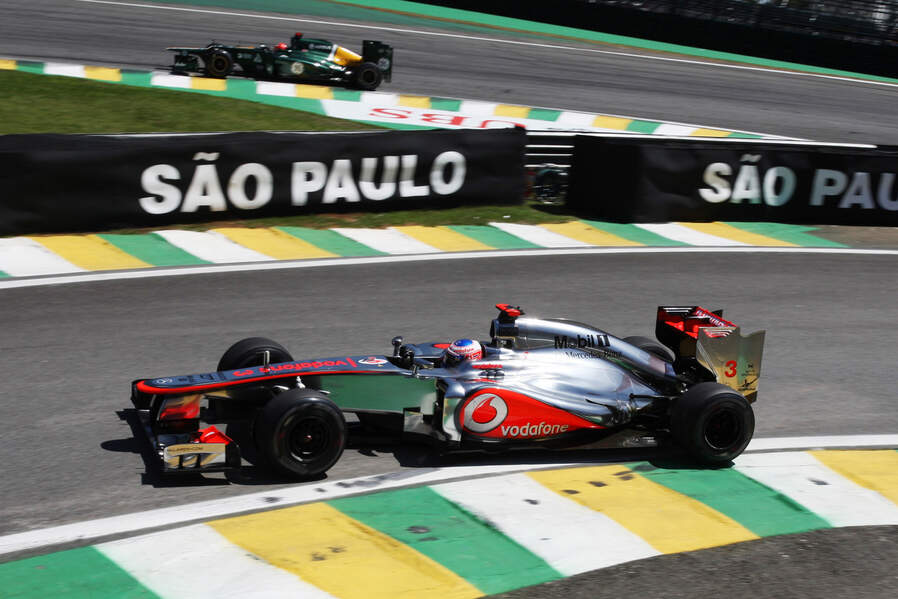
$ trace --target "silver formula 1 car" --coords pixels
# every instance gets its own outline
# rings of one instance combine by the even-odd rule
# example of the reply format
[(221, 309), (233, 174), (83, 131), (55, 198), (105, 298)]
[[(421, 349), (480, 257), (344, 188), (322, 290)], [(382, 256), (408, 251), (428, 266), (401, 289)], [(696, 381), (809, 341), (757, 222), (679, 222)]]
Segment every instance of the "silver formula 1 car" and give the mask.
[[(280, 472), (303, 479), (323, 474), (341, 457), (349, 433), (344, 413), (356, 414), (362, 430), (394, 431), (402, 440), (426, 440), (447, 451), (463, 449), (498, 449), (523, 446), (568, 447), (590, 444), (624, 430), (641, 436), (649, 443), (674, 443), (700, 463), (725, 464), (744, 451), (755, 429), (751, 403), (756, 400), (765, 332), (744, 336), (718, 312), (695, 306), (659, 306), (655, 340), (643, 337), (619, 338), (593, 326), (568, 320), (527, 317), (519, 307), (498, 303), (499, 315), (491, 323), (489, 340), (480, 342), (473, 360), (448, 360), (446, 342), (406, 343), (396, 336), (391, 355), (361, 355), (295, 360), (283, 346), (265, 338), (250, 338), (237, 342), (222, 355), (216, 372), (135, 380), (130, 395), (164, 473), (221, 471), (241, 466), (241, 444), (252, 443), (259, 456)], [(240, 425), (251, 433), (238, 443), (214, 425)]]

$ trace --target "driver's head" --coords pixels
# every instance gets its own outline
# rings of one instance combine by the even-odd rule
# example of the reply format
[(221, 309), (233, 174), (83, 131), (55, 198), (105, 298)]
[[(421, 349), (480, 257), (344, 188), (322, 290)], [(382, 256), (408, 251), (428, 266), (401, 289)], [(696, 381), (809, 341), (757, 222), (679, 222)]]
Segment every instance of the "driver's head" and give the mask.
[(277, 44), (275, 48), (279, 51), (286, 51), (288, 48), (287, 44), (283, 42)]
[(483, 355), (483, 351), (479, 342), (469, 339), (458, 339), (450, 344), (444, 353), (444, 366), (456, 366), (462, 362), (481, 359)]

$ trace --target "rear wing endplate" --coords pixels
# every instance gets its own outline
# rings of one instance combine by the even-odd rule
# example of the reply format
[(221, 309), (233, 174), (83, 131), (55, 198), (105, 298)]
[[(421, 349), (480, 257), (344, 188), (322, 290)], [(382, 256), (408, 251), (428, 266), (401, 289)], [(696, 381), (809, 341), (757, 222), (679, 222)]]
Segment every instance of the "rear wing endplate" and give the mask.
[(656, 328), (656, 338), (674, 351), (678, 360), (694, 360), (715, 376), (716, 381), (738, 391), (750, 402), (756, 401), (766, 331), (759, 331), (746, 336), (742, 335), (739, 327), (724, 318), (721, 310), (710, 311), (698, 306), (663, 306), (658, 309)]

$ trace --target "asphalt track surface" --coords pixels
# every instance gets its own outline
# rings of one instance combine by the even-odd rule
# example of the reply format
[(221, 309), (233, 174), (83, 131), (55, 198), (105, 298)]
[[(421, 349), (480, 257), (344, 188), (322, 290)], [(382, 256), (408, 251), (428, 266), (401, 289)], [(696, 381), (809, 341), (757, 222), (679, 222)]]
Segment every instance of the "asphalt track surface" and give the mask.
[[(250, 10), (179, 6), (167, 11), (158, 4), (136, 1), (149, 7), (68, 0), (5, 0), (0, 21), (0, 56), (153, 69), (170, 64), (171, 56), (162, 49), (166, 46), (203, 46), (212, 38), (272, 42), (285, 40), (295, 30), (341, 43), (350, 48), (360, 48), (363, 39), (380, 39), (395, 45), (395, 78), (381, 90), (623, 115), (637, 118), (660, 119), (714, 127), (772, 133), (821, 141), (898, 144), (898, 87), (755, 70), (725, 68), (692, 62), (659, 62), (652, 53), (602, 45), (497, 32), (470, 32), (470, 36), (497, 41), (459, 37), (467, 32), (430, 26), (399, 26), (404, 32), (310, 23), (294, 19), (338, 21), (315, 14), (309, 16), (274, 14), (262, 19), (239, 15), (261, 15)], [(543, 46), (509, 45), (501, 40), (532, 41)], [(586, 50), (623, 51), (627, 56), (591, 52)], [(358, 19), (340, 18), (347, 25), (366, 24)], [(371, 14), (359, 8), (350, 14)], [(570, 48), (544, 47), (545, 43)], [(433, 35), (449, 33), (455, 37)]]
[[(713, 253), (480, 259), (133, 280), (3, 290), (0, 325), (5, 377), (0, 386), (0, 437), (4, 478), (0, 490), (0, 534), (275, 488), (287, 484), (253, 472), (164, 482), (145, 475), (141, 447), (117, 412), (128, 407), (128, 385), (132, 378), (208, 370), (231, 341), (256, 334), (280, 339), (299, 357), (388, 350), (393, 334), (412, 339), (446, 339), (459, 335), (485, 336), (494, 301), (520, 302), (533, 314), (560, 315), (594, 323), (620, 335), (651, 334), (655, 307), (661, 303), (695, 303), (721, 308), (747, 330), (768, 329), (761, 393), (757, 407), (758, 437), (892, 432), (898, 430), (894, 385), (898, 285), (893, 256), (741, 254)], [(613, 113), (835, 141), (896, 143), (895, 88), (858, 83), (533, 47), (519, 47), (413, 34), (379, 36), (397, 47), (397, 76), (386, 90)], [(732, 596), (894, 596), (895, 529), (828, 531), (628, 564), (551, 588), (528, 591), (533, 596), (620, 594), (627, 592), (641, 597), (704, 596), (725, 587)], [(202, 44), (212, 36), (279, 40), (295, 29), (358, 46), (365, 35), (353, 29), (60, 1), (6, 1), (0, 21), (0, 56), (154, 68), (166, 61), (161, 45)], [(385, 447), (372, 452), (348, 451), (328, 476), (333, 479), (443, 465), (519, 459), (472, 455), (441, 459), (421, 450)]]

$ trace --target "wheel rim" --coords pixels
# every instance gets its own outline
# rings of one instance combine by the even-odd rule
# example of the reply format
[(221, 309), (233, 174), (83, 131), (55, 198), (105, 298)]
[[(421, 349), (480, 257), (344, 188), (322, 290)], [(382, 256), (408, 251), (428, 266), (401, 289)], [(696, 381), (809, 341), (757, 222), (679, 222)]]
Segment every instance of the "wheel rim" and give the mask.
[(362, 82), (368, 85), (370, 85), (374, 83), (376, 79), (376, 73), (371, 70), (366, 70), (362, 72), (361, 77)]
[(723, 409), (715, 412), (706, 420), (704, 428), (704, 438), (709, 447), (718, 451), (722, 451), (730, 449), (739, 443), (742, 437), (743, 424), (740, 415), (736, 410), (730, 409)]
[(288, 446), (291, 456), (298, 461), (305, 462), (312, 461), (326, 452), (331, 442), (331, 435), (330, 431), (324, 422), (317, 418), (304, 418), (296, 423), (289, 433)]
[(227, 65), (227, 62), (225, 58), (221, 56), (215, 56), (212, 61), (212, 69), (218, 72), (221, 72), (225, 70)]

